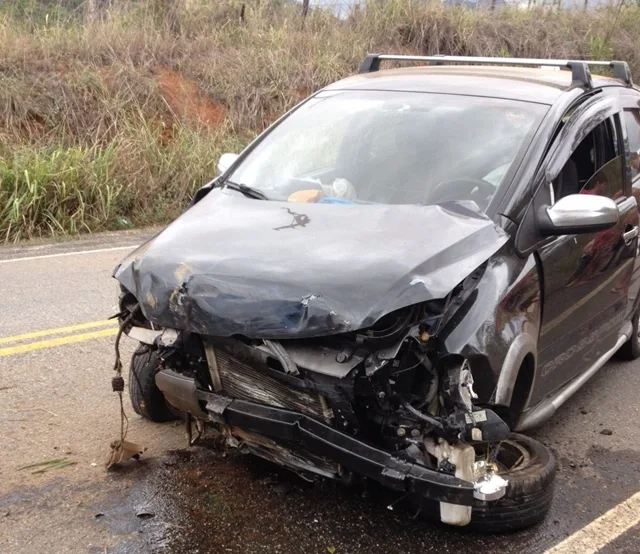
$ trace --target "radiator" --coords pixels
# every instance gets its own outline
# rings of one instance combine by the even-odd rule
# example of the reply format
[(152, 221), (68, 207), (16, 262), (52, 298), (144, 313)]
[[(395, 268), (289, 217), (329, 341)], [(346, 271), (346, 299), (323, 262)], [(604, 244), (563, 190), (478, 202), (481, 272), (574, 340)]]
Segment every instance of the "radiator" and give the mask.
[[(299, 390), (289, 386), (232, 357), (224, 351), (218, 349), (208, 353), (209, 365), (217, 365), (217, 372), (219, 376), (219, 385), (224, 393), (233, 398), (250, 401), (303, 413), (324, 421), (330, 421), (332, 413), (321, 395)], [(210, 354), (214, 354), (214, 360)]]

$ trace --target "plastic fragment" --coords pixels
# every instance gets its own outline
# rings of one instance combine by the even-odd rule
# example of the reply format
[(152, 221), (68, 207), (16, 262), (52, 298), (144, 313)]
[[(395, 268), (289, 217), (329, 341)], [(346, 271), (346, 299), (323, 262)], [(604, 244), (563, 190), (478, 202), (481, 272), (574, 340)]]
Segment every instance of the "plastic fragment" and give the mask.
[(143, 454), (146, 449), (134, 443), (127, 441), (122, 441), (118, 440), (111, 443), (110, 448), (110, 452), (105, 464), (106, 468), (109, 469), (113, 466), (129, 460), (130, 458), (138, 459), (141, 454)]

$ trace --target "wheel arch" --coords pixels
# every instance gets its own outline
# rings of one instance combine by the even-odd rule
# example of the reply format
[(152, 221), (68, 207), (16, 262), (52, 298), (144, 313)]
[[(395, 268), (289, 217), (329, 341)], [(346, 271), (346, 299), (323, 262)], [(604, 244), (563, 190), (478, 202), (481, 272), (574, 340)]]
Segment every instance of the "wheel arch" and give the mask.
[(518, 386), (522, 388), (522, 381), (528, 382), (528, 387), (525, 402), (528, 398), (533, 381), (533, 377), (537, 360), (536, 352), (537, 348), (537, 342), (534, 337), (527, 333), (522, 333), (515, 338), (511, 344), (504, 359), (496, 387), (495, 395), (493, 401), (496, 405), (507, 406), (511, 406), (514, 393)]

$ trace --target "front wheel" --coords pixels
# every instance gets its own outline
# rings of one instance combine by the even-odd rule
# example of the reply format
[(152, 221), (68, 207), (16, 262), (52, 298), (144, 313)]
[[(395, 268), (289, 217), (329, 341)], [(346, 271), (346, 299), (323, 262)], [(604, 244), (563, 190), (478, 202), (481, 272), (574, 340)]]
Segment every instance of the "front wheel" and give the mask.
[(167, 402), (155, 382), (155, 376), (160, 368), (160, 360), (156, 351), (148, 345), (142, 344), (134, 352), (131, 362), (129, 376), (129, 393), (133, 410), (138, 414), (151, 421), (158, 422), (164, 422), (174, 420), (178, 418)]
[[(501, 499), (494, 501), (485, 501), (475, 500), (472, 510), (471, 522), (465, 527), (471, 530), (484, 533), (496, 533), (513, 531), (532, 526), (542, 521), (548, 513), (552, 502), (556, 469), (556, 461), (550, 450), (539, 442), (523, 435), (512, 433), (507, 439), (501, 442), (496, 461), (499, 475), (508, 481), (507, 491)], [(429, 518), (439, 518), (439, 503), (431, 501), (423, 500), (422, 509)], [(482, 451), (476, 453), (482, 456)]]

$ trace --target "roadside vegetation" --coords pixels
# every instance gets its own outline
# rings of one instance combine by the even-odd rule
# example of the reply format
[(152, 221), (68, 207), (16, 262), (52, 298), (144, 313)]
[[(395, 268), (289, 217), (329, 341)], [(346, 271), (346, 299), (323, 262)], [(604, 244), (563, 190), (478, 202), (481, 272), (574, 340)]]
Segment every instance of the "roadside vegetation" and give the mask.
[(271, 0), (222, 0), (181, 3), (164, 1), (115, 2), (98, 17), (86, 20), (79, 2), (0, 1), (0, 242), (167, 222), (181, 211), (195, 189), (213, 177), (218, 156), (225, 151), (237, 151), (283, 112), (316, 89), (356, 71), (367, 51), (435, 54), (529, 57), (627, 59), (640, 80), (640, 8), (621, 5), (596, 11), (559, 11), (554, 8), (501, 8), (494, 11), (471, 11), (418, 0), (370, 1), (341, 21), (328, 12), (312, 9), (303, 22), (299, 5)]

